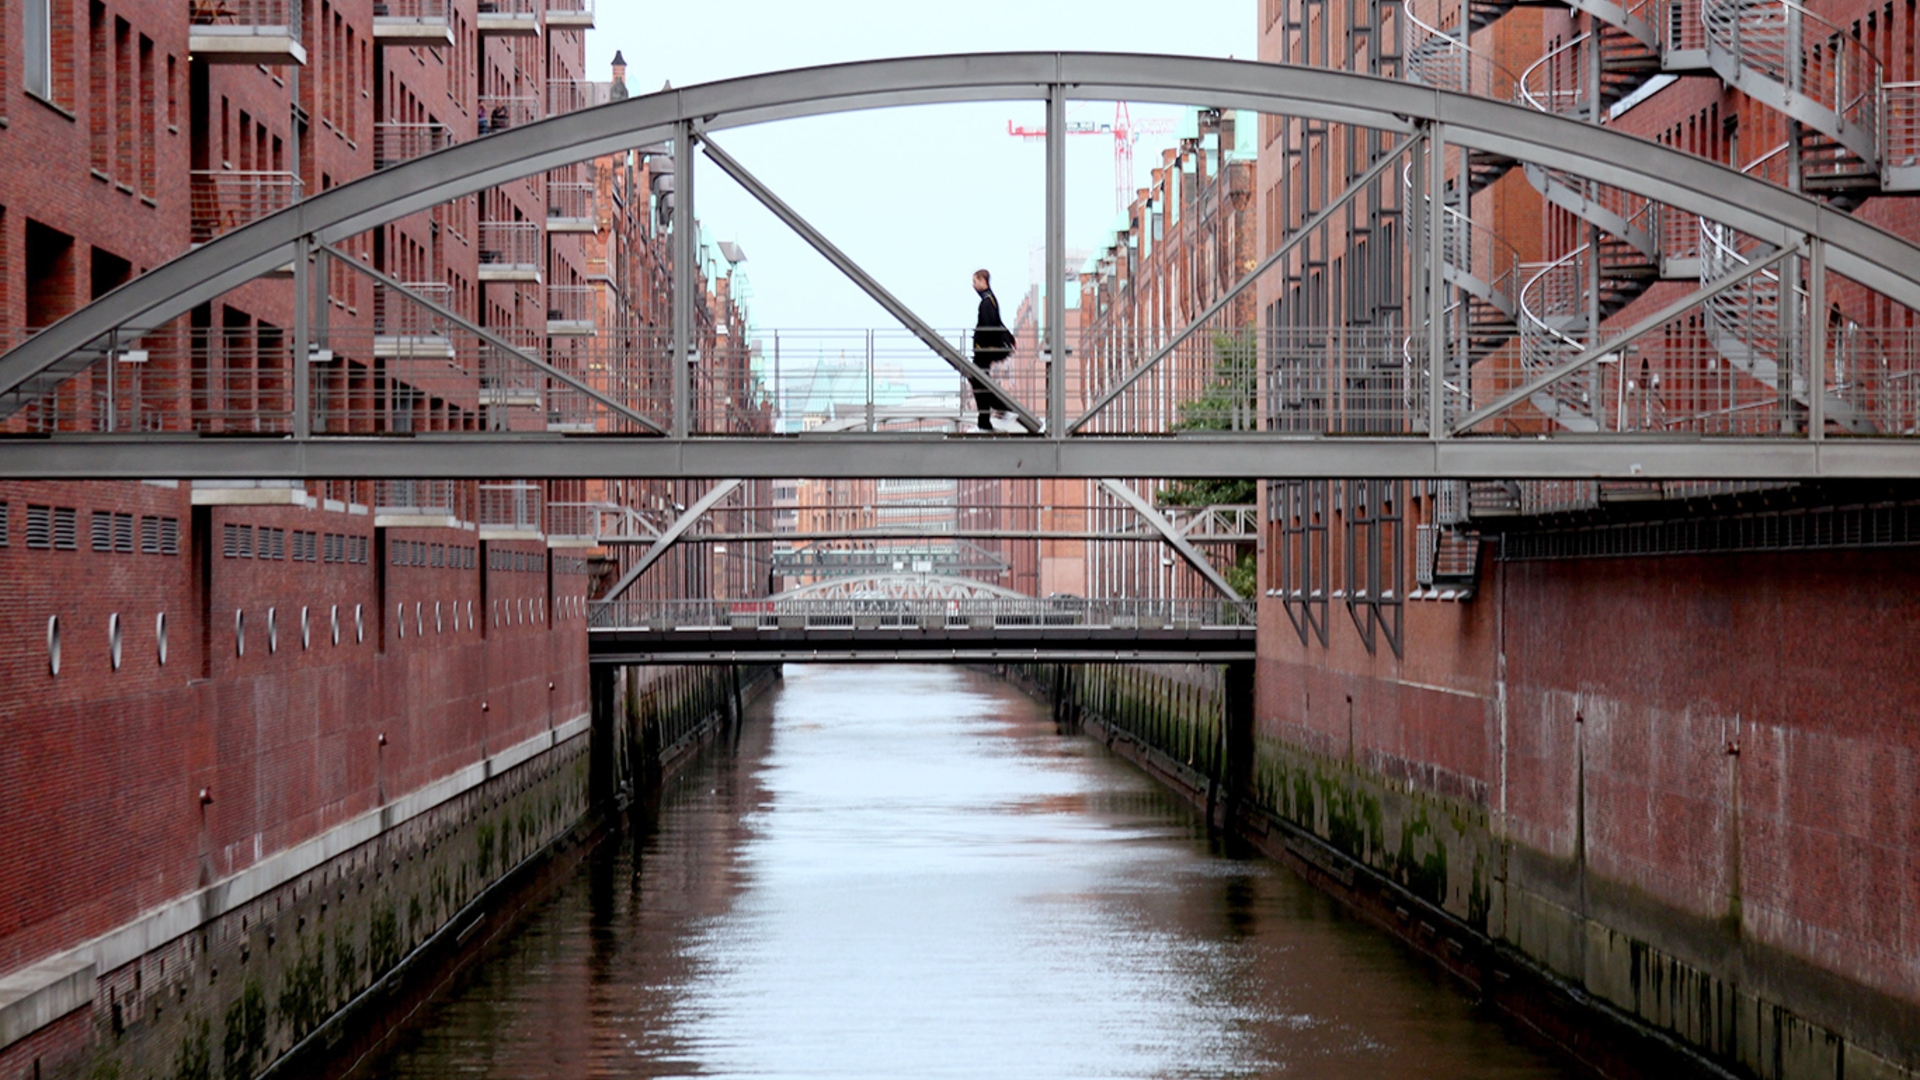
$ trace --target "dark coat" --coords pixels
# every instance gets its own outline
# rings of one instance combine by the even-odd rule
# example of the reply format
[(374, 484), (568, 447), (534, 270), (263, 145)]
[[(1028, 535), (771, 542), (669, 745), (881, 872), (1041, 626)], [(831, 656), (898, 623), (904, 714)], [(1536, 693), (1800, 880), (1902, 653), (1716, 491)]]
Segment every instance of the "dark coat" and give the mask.
[(974, 362), (983, 369), (1005, 358), (1012, 353), (1015, 341), (1014, 335), (1003, 323), (997, 299), (990, 289), (981, 293), (974, 337)]

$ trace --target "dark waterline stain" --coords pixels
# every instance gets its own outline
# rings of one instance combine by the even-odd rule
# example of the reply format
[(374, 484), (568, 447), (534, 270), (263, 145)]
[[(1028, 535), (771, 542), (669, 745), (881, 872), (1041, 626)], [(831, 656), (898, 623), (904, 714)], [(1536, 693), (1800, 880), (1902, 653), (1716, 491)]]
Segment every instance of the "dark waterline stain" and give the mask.
[(606, 844), (507, 942), (477, 965), (373, 1071), (386, 1077), (1077, 1077), (1544, 1078), (1575, 1074), (1517, 1042), (1441, 977), (1275, 864), (1220, 855), (1190, 810), (1089, 738), (1057, 735), (1044, 709), (998, 680), (952, 667), (788, 667), (785, 683), (755, 706), (735, 754), (712, 754), (669, 784), (653, 827), (637, 840)]

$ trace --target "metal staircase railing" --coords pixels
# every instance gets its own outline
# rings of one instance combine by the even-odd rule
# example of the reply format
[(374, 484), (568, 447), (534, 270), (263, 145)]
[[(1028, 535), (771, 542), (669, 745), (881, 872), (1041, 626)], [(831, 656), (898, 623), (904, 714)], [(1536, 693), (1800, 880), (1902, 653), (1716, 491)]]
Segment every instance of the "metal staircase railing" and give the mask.
[(1650, 46), (1626, 30), (1602, 24), (1599, 31), (1598, 107), (1594, 105), (1593, 32), (1580, 33), (1539, 58), (1521, 74), (1517, 88), (1520, 101), (1540, 111), (1597, 122), (1608, 108), (1632, 94), (1661, 71), (1661, 54), (1657, 45)]
[(1487, 55), (1474, 49), (1465, 41), (1425, 22), (1408, 9), (1406, 13), (1405, 68), (1408, 80), (1441, 89), (1504, 101), (1513, 99), (1518, 80), (1512, 73)]
[(1881, 64), (1863, 42), (1792, 0), (1701, 0), (1709, 65), (1725, 82), (1826, 136), (1802, 152), (1802, 168), (1810, 190), (1854, 181), (1877, 187), (1880, 161), (1879, 116), (1883, 82)]
[[(1585, 330), (1589, 318), (1586, 310), (1589, 245), (1584, 244), (1539, 268), (1527, 279), (1521, 291), (1519, 328), (1521, 364), (1525, 377), (1541, 375), (1578, 355), (1586, 346), (1576, 335)], [(1598, 364), (1548, 385), (1529, 399), (1539, 412), (1571, 431), (1595, 431), (1600, 428), (1595, 409)]]

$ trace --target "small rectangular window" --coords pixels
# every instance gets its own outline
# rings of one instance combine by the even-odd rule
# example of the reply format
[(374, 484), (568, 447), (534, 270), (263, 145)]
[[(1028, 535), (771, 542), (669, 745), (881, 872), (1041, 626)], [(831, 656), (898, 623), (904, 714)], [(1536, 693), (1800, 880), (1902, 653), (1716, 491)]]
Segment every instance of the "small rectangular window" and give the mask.
[(24, 56), (24, 86), (27, 91), (47, 100), (52, 100), (52, 21), (51, 0), (23, 0)]
[(161, 522), (161, 547), (160, 554), (170, 556), (177, 556), (179, 552), (179, 523), (176, 517), (162, 517)]
[(77, 509), (68, 507), (55, 507), (53, 513), (53, 530), (54, 548), (61, 550), (78, 550), (77, 537)]
[(134, 516), (130, 513), (114, 513), (113, 518), (113, 546), (115, 551), (121, 553), (132, 553), (134, 549)]
[(158, 554), (160, 550), (160, 538), (159, 519), (151, 515), (142, 515), (140, 522), (140, 549), (143, 554)]
[(10, 546), (10, 525), (9, 504), (5, 501), (0, 501), (0, 547)]
[(254, 528), (250, 525), (237, 525), (236, 529), (238, 536), (238, 554), (240, 558), (252, 558), (254, 553)]
[(277, 560), (284, 560), (286, 556), (285, 538), (287, 532), (283, 529), (272, 528), (263, 530), (267, 535), (266, 539), (271, 543), (263, 552), (262, 557)]
[(27, 513), (27, 547), (35, 549), (50, 549), (52, 544), (51, 506), (29, 505)]
[(367, 564), (369, 557), (369, 549), (367, 537), (354, 537), (355, 560), (355, 564)]
[(229, 523), (223, 525), (222, 534), (222, 547), (223, 557), (232, 558), (238, 557), (238, 529), (236, 525)]
[(111, 552), (113, 547), (112, 536), (112, 513), (104, 511), (94, 511), (91, 517), (91, 530), (92, 550), (99, 552)]

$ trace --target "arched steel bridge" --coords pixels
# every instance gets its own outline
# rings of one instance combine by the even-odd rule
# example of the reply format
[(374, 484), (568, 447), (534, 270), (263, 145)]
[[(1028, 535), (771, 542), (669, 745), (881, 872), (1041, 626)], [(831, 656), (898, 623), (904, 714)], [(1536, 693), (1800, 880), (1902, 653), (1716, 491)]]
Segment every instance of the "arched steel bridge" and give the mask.
[[(248, 281), (292, 267), (296, 291), (290, 400), (283, 422), (265, 417), (254, 434), (202, 438), (192, 430), (19, 432), (0, 443), (0, 477), (209, 478), (1051, 476), (1493, 478), (1562, 477), (1727, 478), (1920, 477), (1920, 447), (1910, 418), (1848, 428), (1846, 437), (1829, 437), (1828, 415), (1846, 407), (1825, 387), (1824, 334), (1788, 341), (1742, 370), (1805, 412), (1795, 435), (1714, 437), (1689, 429), (1623, 433), (1556, 429), (1552, 421), (1508, 422), (1543, 390), (1617, 356), (1639, 338), (1793, 258), (1813, 266), (1811, 310), (1823, 310), (1824, 267), (1900, 304), (1920, 308), (1920, 249), (1857, 218), (1711, 162), (1613, 131), (1512, 104), (1386, 79), (1334, 71), (1194, 57), (1076, 53), (942, 55), (800, 69), (666, 91), (518, 127), (378, 172), (240, 228), (130, 282), (0, 356), (0, 420), (14, 415), (96, 364), (110, 364), (143, 335)], [(1147, 350), (1130, 369), (1095, 388), (1083, 411), (1068, 412), (1066, 363), (1051, 365), (1043, 395), (1014, 409), (1027, 435), (973, 439), (958, 453), (948, 433), (918, 431), (779, 436), (702, 431), (689, 404), (693, 340), (693, 158), (679, 153), (673, 335), (661, 377), (672, 386), (664, 412), (649, 413), (628, 388), (520, 355), (547, 392), (573, 394), (595, 417), (582, 431), (488, 429), (410, 435), (341, 431), (316, 418), (312, 365), (324, 331), (310, 317), (315, 265), (335, 258), (505, 353), (514, 346), (347, 256), (333, 246), (368, 229), (507, 181), (667, 139), (705, 154), (884, 306), (932, 354), (962, 375), (981, 377), (956, 345), (933, 330), (720, 147), (715, 133), (770, 121), (895, 106), (998, 100), (1044, 100), (1057, 133), (1069, 99), (1165, 102), (1298, 116), (1380, 133), (1373, 164), (1294, 235), (1326, 230), (1352, 193), (1405, 171), (1411, 191), (1412, 285), (1440, 296), (1446, 229), (1425, 227), (1425, 191), (1443, 188), (1450, 146), (1536, 164), (1640, 195), (1752, 239), (1751, 255), (1639, 323), (1561, 353), (1497, 385), (1464, 391), (1467, 359), (1451, 357), (1442, 320), (1413, 318), (1401, 337), (1367, 346), (1367, 377), (1391, 382), (1389, 406), (1345, 415), (1331, 410), (1287, 431), (1183, 432), (1108, 424), (1114, 405), (1222, 307)], [(1064, 140), (1047, 145), (1048, 278), (1064, 280)], [(1049, 289), (1047, 355), (1065, 357), (1061, 289)], [(1243, 280), (1236, 293), (1293, 249), (1291, 239)], [(1261, 357), (1263, 380), (1274, 364), (1302, 357)], [(1823, 372), (1810, 391), (1803, 372)]]

